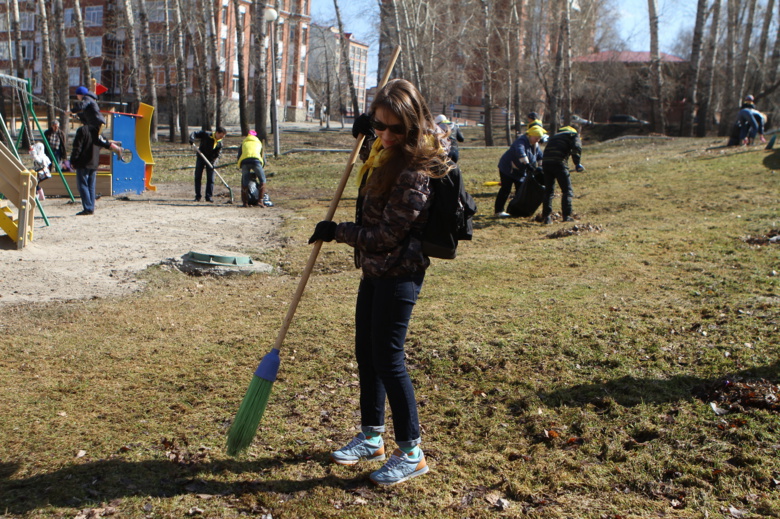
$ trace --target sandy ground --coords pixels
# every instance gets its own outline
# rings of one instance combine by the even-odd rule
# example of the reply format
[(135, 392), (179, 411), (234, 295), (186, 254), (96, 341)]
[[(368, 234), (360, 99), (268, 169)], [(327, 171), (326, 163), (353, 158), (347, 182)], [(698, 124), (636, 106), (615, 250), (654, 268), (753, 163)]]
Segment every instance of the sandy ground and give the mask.
[(274, 230), (281, 221), (279, 208), (240, 208), (240, 192), (234, 204), (228, 204), (229, 197), (215, 186), (215, 203), (194, 203), (191, 185), (159, 185), (157, 191), (122, 197), (103, 196), (97, 201), (95, 214), (91, 216), (76, 216), (82, 208), (79, 197), (74, 204), (67, 198), (48, 198), (42, 203), (51, 225), (47, 226), (36, 210), (34, 237), (31, 244), (21, 250), (16, 250), (16, 244), (0, 230), (0, 306), (7, 304), (115, 296), (141, 289), (135, 274), (149, 266), (171, 259), (177, 259), (191, 251), (207, 254), (245, 256), (247, 249), (261, 249), (275, 246)]

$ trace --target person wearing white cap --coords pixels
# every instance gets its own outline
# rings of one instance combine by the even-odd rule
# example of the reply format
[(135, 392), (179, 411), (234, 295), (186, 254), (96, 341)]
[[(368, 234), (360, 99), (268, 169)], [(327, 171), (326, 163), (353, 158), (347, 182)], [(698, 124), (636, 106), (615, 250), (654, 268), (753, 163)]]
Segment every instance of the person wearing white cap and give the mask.
[(449, 158), (455, 163), (457, 163), (459, 159), (459, 153), (458, 142), (464, 142), (464, 137), (457, 124), (452, 123), (443, 113), (435, 117), (434, 121), (444, 132), (448, 134), (450, 142), (450, 149), (448, 153)]

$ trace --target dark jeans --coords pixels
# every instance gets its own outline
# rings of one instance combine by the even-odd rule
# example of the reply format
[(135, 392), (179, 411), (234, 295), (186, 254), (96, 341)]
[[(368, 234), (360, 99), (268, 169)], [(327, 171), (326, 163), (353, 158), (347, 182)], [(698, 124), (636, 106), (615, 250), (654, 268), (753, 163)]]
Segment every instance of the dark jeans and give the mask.
[(420, 443), (420, 429), (414, 390), (405, 363), (404, 345), (410, 317), (423, 283), (424, 273), (408, 277), (378, 278), (363, 278), (360, 283), (356, 307), (356, 357), (359, 369), (361, 420), (364, 430), (384, 431), (385, 409), (385, 399), (389, 401), (392, 414), (396, 443), (403, 448), (410, 448)]
[(563, 219), (572, 215), (572, 207), (573, 191), (569, 171), (567, 165), (559, 162), (549, 162), (545, 161), (543, 164), (545, 187), (545, 196), (542, 217), (546, 217), (552, 214), (552, 206), (554, 195), (554, 191), (556, 180), (562, 191), (561, 207)]
[(207, 175), (207, 178), (205, 196), (207, 200), (212, 200), (215, 175), (214, 169), (208, 167), (203, 159), (199, 155), (196, 162), (194, 177), (196, 199), (201, 199), (201, 190), (203, 171), (205, 167)]
[(95, 208), (96, 190), (96, 180), (97, 174), (96, 170), (92, 169), (77, 168), (76, 173), (77, 185), (83, 208), (84, 211), (94, 212)]
[(500, 174), (500, 188), (495, 201), (494, 212), (499, 213), (503, 212), (507, 200), (513, 186), (515, 187), (515, 197), (519, 193), (522, 182), (514, 178), (499, 172)]

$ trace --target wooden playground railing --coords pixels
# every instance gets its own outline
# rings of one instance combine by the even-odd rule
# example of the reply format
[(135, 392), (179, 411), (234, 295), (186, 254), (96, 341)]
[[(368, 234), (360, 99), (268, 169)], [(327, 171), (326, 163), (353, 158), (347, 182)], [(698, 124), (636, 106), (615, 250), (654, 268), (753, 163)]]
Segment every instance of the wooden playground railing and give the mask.
[(17, 249), (22, 249), (33, 237), (37, 179), (35, 173), (27, 169), (21, 161), (4, 145), (0, 142), (0, 191), (4, 198), (0, 202), (0, 227), (17, 245)]

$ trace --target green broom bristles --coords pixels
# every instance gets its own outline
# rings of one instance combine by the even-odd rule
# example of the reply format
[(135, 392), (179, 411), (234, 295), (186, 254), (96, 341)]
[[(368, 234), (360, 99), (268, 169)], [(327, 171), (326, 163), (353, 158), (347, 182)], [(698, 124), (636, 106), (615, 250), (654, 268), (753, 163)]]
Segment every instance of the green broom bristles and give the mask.
[(237, 413), (234, 421), (229, 431), (227, 443), (227, 455), (236, 456), (246, 450), (252, 443), (256, 435), (259, 424), (269, 400), (273, 383), (253, 375), (251, 383)]
[(255, 372), (228, 434), (227, 449), (227, 454), (234, 457), (246, 450), (252, 443), (267, 405), (279, 366), (279, 350), (274, 347), (263, 359)]

